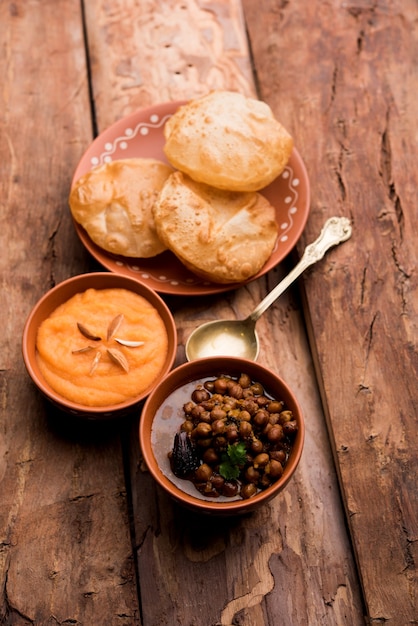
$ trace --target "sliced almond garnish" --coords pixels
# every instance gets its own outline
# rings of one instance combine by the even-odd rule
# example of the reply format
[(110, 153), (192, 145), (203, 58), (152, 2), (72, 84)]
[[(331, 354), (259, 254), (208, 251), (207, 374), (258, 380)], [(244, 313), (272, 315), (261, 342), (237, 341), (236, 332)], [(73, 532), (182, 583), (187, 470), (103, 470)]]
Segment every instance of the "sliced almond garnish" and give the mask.
[[(114, 337), (122, 323), (124, 318), (124, 314), (119, 314), (113, 318), (108, 327), (106, 335), (108, 341), (113, 338), (116, 343), (129, 348), (135, 348), (144, 345), (145, 341), (137, 341)], [(108, 348), (107, 353), (113, 362), (120, 366), (127, 374), (129, 371), (129, 364), (127, 359), (123, 353), (116, 348)], [(78, 329), (83, 336), (92, 341), (100, 341), (102, 338), (90, 331), (84, 324), (77, 322)], [(102, 352), (97, 350), (90, 369), (89, 376), (93, 375), (97, 368), (99, 362), (102, 356)], [(78, 354), (90, 352), (95, 349), (95, 346), (88, 345), (86, 347), (72, 351), (72, 354)]]
[(102, 354), (99, 350), (96, 354), (91, 366), (89, 374), (90, 376), (94, 374), (94, 373), (97, 368), (99, 362), (101, 358)]
[(111, 359), (117, 364), (124, 369), (124, 371), (128, 373), (129, 371), (129, 364), (126, 358), (122, 352), (117, 349), (113, 348), (109, 348), (108, 347), (107, 352)]
[(101, 337), (98, 336), (88, 330), (83, 324), (78, 322), (77, 325), (78, 329), (83, 336), (93, 341), (100, 341)]
[(78, 354), (90, 352), (92, 350), (94, 350), (94, 347), (89, 345), (85, 347), (80, 349), (74, 350), (73, 349), (72, 354)]
[(109, 340), (112, 338), (119, 328), (122, 322), (124, 317), (123, 314), (119, 314), (111, 321), (108, 327), (107, 332), (107, 340)]
[(145, 341), (136, 341), (126, 340), (118, 338), (115, 337), (114, 340), (121, 345), (128, 347), (138, 347), (144, 345)]

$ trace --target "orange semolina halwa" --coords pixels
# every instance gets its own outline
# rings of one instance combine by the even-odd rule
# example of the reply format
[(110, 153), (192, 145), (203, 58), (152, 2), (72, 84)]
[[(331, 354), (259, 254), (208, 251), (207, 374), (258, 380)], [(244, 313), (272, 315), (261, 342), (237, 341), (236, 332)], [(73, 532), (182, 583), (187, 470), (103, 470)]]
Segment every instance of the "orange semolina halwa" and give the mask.
[[(71, 401), (87, 406), (102, 406), (119, 404), (141, 394), (154, 382), (163, 369), (168, 349), (168, 338), (164, 323), (156, 309), (143, 297), (127, 290), (114, 288), (100, 290), (90, 289), (76, 295), (60, 306), (40, 325), (37, 337), (37, 359), (42, 375), (54, 391)], [(117, 328), (109, 339), (108, 334), (115, 319)], [(120, 344), (118, 339), (128, 345)]]

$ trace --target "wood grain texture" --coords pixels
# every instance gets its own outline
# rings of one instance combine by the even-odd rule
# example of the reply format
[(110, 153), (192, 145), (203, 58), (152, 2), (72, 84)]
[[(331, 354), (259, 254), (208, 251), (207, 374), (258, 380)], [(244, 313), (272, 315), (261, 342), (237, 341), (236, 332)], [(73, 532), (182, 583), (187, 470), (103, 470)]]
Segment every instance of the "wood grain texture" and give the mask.
[(131, 113), (139, 108), (157, 103), (182, 100), (201, 95), (212, 89), (229, 88), (249, 94), (254, 93), (248, 47), (243, 20), (241, 3), (237, 0), (215, 0), (211, 2), (164, 0), (146, 0), (139, 3), (131, 0), (117, 0), (113, 2), (89, 0), (85, 7), (88, 30), (89, 56), (91, 64), (93, 93), (99, 126), (104, 129), (114, 121)]
[(15, 1), (0, 4), (1, 43), (0, 68), (2, 79), (0, 115), (0, 185), (2, 322), (4, 331), (1, 336), (0, 505), (0, 624), (136, 624), (138, 617), (138, 604), (130, 538), (122, 458), (118, 431), (85, 428), (80, 424), (67, 424), (63, 415), (44, 404), (27, 376), (21, 356), (20, 343), (24, 323), (32, 306), (49, 287), (74, 274), (88, 270), (87, 257), (76, 238), (67, 205), (67, 199), (71, 175), (81, 153), (91, 140), (91, 121), (81, 14), (79, 3)]
[[(0, 443), (0, 624), (100, 624), (124, 626), (318, 624), (322, 626), (417, 622), (417, 402), (416, 387), (417, 287), (416, 184), (417, 93), (418, 9), (415, 0), (362, 0), (356, 3), (259, 0), (143, 0), (18, 1), (0, 4), (0, 68), (3, 78), (0, 113), (0, 263), (4, 328), (0, 353), (1, 406)], [(353, 218), (353, 239), (331, 252), (302, 278), (303, 312), (298, 290), (292, 288), (256, 323), (261, 342), (260, 361), (283, 376), (298, 395), (306, 420), (306, 446), (294, 480), (274, 501), (251, 516), (228, 520), (197, 517), (177, 507), (158, 490), (142, 463), (137, 439), (137, 421), (103, 425), (72, 422), (44, 403), (26, 376), (20, 353), (20, 339), (25, 319), (36, 300), (51, 286), (68, 276), (94, 268), (74, 231), (66, 202), (74, 168), (95, 133), (142, 106), (198, 96), (214, 88), (233, 89), (265, 99), (292, 134), (307, 166), (312, 186), (312, 211), (297, 251), (316, 237), (326, 218), (336, 213)], [(199, 323), (220, 317), (245, 317), (296, 261), (293, 255), (268, 275), (234, 292), (203, 298), (166, 297), (178, 327), (179, 344), (176, 363), (184, 362), (184, 342)], [(313, 359), (304, 329), (307, 324)]]
[(306, 162), (312, 183), (312, 211), (302, 243), (317, 230), (327, 216), (343, 213), (353, 219), (354, 237), (330, 255), (304, 279), (307, 317), (329, 424), (329, 428), (357, 559), (360, 567), (369, 621), (401, 624), (418, 622), (417, 569), (418, 490), (417, 379), (417, 232), (415, 223), (417, 202), (415, 162), (417, 150), (418, 28), (418, 6), (412, 1), (341, 3), (304, 2), (280, 3), (264, 0), (256, 6), (249, 0), (243, 0), (261, 94), (293, 134)]
[[(356, 571), (344, 525), (344, 519), (322, 410), (298, 304), (291, 295), (286, 295), (257, 323), (262, 346), (261, 361), (281, 373), (297, 392), (307, 417), (306, 450), (296, 478), (283, 495), (251, 517), (227, 522), (197, 517), (177, 507), (156, 489), (140, 460), (136, 424), (126, 445), (131, 452), (132, 494), (143, 626), (155, 626), (177, 624), (275, 624), (279, 614), (284, 623), (341, 624), (362, 624), (363, 615)], [(251, 96), (255, 91), (239, 2), (189, 2), (181, 4), (166, 2), (112, 4), (111, 14), (108, 4), (98, 0), (87, 4), (88, 40), (92, 50), (92, 77), (99, 130), (138, 107), (166, 100), (197, 96), (213, 88), (239, 89)], [(284, 268), (231, 294), (194, 299), (166, 298), (176, 317), (179, 339), (177, 364), (184, 361), (184, 343), (192, 329), (201, 322), (219, 317), (244, 317), (283, 273)], [(121, 76), (118, 58), (131, 58), (129, 75), (138, 77), (127, 90), (127, 77)]]
[[(291, 296), (286, 296), (274, 307), (270, 315), (260, 321), (259, 331), (262, 343), (261, 361), (282, 375), (298, 394), (306, 419), (307, 428), (305, 450), (295, 478), (281, 495), (250, 517), (228, 522), (193, 516), (176, 507), (158, 491), (151, 496), (156, 509), (153, 517), (144, 517), (142, 502), (150, 499), (149, 477), (141, 464), (137, 464), (134, 497), (136, 530), (139, 544), (138, 562), (144, 611), (144, 624), (199, 623), (198, 615), (207, 615), (209, 624), (225, 625), (240, 623), (260, 626), (275, 624), (278, 616), (287, 624), (363, 624), (362, 605), (355, 568), (350, 549), (322, 411), (299, 310)], [(216, 309), (225, 317), (235, 313), (239, 317), (253, 307), (260, 294), (256, 284), (237, 293), (232, 305), (218, 303), (206, 312), (205, 319)], [(190, 328), (190, 312), (185, 308), (176, 312), (180, 328)], [(273, 287), (278, 277), (278, 269), (269, 276), (268, 287)], [(200, 592), (191, 594), (189, 589), (197, 587)], [(160, 602), (151, 602), (157, 593)], [(138, 457), (134, 448), (133, 459)], [(193, 327), (199, 322), (194, 318)]]

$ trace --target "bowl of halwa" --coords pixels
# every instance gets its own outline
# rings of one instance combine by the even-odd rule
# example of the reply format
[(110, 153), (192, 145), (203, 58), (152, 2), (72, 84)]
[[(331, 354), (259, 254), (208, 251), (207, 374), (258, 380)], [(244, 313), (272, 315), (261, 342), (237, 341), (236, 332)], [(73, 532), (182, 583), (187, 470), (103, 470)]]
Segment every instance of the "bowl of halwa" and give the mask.
[(174, 369), (156, 385), (144, 403), (139, 424), (140, 449), (146, 466), (158, 485), (178, 503), (196, 512), (219, 515), (230, 515), (246, 513), (271, 500), (286, 486), (297, 468), (303, 449), (305, 427), (302, 412), (294, 393), (283, 379), (271, 370), (253, 361), (234, 357), (208, 357), (186, 363)]
[(53, 404), (75, 415), (91, 418), (112, 418), (124, 415), (137, 409), (154, 387), (172, 369), (177, 349), (176, 325), (169, 309), (158, 293), (133, 278), (106, 272), (97, 272), (75, 276), (58, 284), (44, 295), (33, 308), (25, 324), (22, 340), (22, 354), (28, 373), (37, 387)]

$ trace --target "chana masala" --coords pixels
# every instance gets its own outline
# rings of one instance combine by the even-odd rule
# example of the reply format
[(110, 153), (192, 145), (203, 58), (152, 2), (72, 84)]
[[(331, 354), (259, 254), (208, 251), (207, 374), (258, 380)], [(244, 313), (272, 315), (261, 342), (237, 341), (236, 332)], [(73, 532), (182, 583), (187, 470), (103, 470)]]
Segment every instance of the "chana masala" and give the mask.
[(117, 405), (142, 393), (157, 379), (164, 366), (168, 349), (168, 338), (164, 323), (158, 312), (144, 297), (125, 289), (112, 288), (98, 290), (90, 289), (75, 295), (59, 307), (40, 325), (37, 336), (37, 361), (43, 377), (55, 392), (69, 400), (87, 406), (99, 406)]
[(172, 450), (168, 452), (171, 467), (175, 476), (192, 482), (197, 490), (205, 497), (240, 497), (246, 499), (267, 488), (281, 477), (291, 453), (298, 425), (292, 413), (281, 399), (276, 399), (267, 394), (261, 384), (252, 380), (246, 373), (236, 378), (224, 376), (199, 382), (191, 394), (191, 399), (183, 405), (184, 420), (174, 438)]

